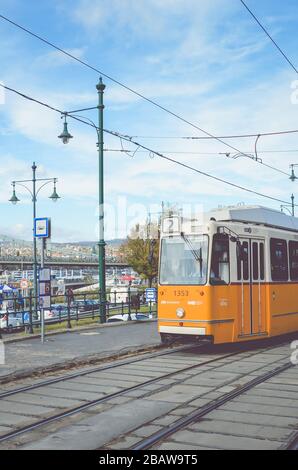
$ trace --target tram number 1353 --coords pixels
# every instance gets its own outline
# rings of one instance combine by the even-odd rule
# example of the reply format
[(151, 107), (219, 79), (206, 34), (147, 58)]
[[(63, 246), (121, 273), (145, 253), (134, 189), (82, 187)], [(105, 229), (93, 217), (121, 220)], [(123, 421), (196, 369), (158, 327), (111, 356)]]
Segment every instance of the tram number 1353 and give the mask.
[(187, 290), (174, 290), (174, 296), (181, 297), (185, 297), (189, 295), (189, 291)]

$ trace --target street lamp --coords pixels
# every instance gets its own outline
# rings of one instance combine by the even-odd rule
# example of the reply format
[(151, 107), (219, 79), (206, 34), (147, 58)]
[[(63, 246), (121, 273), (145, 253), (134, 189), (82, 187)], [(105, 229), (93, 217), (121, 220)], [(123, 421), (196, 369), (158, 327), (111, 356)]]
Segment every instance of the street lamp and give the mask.
[(10, 202), (15, 205), (18, 204), (16, 203), (21, 201), (17, 198), (15, 191), (15, 182), (11, 183), (13, 184), (13, 194), (11, 198), (9, 199), (9, 203)]
[(72, 137), (73, 139), (73, 137), (68, 131), (68, 125), (66, 119), (66, 115), (65, 113), (64, 118), (65, 119), (64, 124), (63, 130), (62, 133), (57, 137), (60, 138), (62, 140), (63, 144), (67, 144)]
[[(295, 199), (294, 194), (292, 194), (291, 199), (291, 205), (281, 205), (281, 211), (282, 213), (284, 208), (285, 209), (290, 213), (290, 215), (294, 217), (295, 215)], [(291, 210), (289, 209), (290, 207), (291, 209)]]
[(54, 186), (52, 195), (49, 197), (54, 203), (57, 202), (58, 199), (60, 199), (60, 197), (57, 193), (56, 188), (56, 183), (57, 179), (55, 178), (54, 178)]
[(297, 167), (298, 167), (298, 164), (291, 164), (290, 166), (291, 170), (291, 174), (290, 179), (292, 182), (295, 182), (296, 178), (297, 180), (298, 178), (295, 174), (295, 172), (294, 168)]
[[(292, 164), (290, 165), (291, 171), (290, 179), (292, 182), (296, 182), (294, 181), (298, 179), (298, 178), (295, 174), (295, 167), (298, 167), (298, 164)], [(291, 198), (292, 200), (292, 215), (295, 216), (295, 207), (294, 200), (294, 196), (293, 193)]]
[(67, 123), (67, 115), (71, 116), (72, 114), (97, 109), (98, 111), (98, 127), (89, 118), (83, 117), (90, 122), (92, 127), (97, 131), (97, 141), (99, 164), (99, 176), (98, 180), (99, 186), (98, 200), (99, 206), (99, 219), (98, 260), (99, 290), (100, 312), (100, 318), (102, 323), (106, 323), (106, 291), (105, 268), (105, 246), (106, 244), (104, 238), (104, 158), (103, 135), (103, 109), (104, 111), (103, 97), (105, 86), (102, 81), (101, 76), (98, 83), (96, 86), (98, 93), (98, 106), (76, 110), (64, 113), (64, 125), (62, 133), (58, 137), (66, 145), (73, 136), (69, 133)]
[[(34, 161), (32, 167), (32, 173), (33, 175), (32, 179), (14, 181), (11, 183), (13, 188), (13, 192), (12, 196), (8, 201), (15, 205), (21, 200), (16, 196), (16, 191), (15, 189), (16, 185), (20, 186), (26, 189), (30, 194), (32, 198), (33, 206), (33, 261), (34, 283), (35, 312), (37, 315), (37, 295), (38, 291), (37, 284), (37, 249), (36, 238), (34, 235), (34, 222), (36, 218), (36, 208), (37, 196), (41, 189), (47, 185), (52, 182), (54, 185), (53, 192), (50, 198), (54, 203), (61, 197), (57, 194), (56, 187), (57, 178), (36, 178), (36, 171), (37, 167)], [(33, 334), (32, 323), (32, 318), (30, 318), (29, 332)], [(39, 188), (36, 188), (36, 182), (43, 182)], [(31, 189), (24, 183), (32, 183), (32, 189)]]

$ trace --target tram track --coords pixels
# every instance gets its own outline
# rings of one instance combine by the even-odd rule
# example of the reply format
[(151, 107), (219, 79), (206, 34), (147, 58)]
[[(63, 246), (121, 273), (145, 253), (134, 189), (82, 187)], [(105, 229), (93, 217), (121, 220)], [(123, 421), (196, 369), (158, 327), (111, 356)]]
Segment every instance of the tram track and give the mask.
[[(31, 423), (27, 425), (13, 430), (7, 433), (0, 435), (0, 443), (8, 441), (19, 436), (68, 417), (78, 414), (95, 406), (109, 401), (110, 400), (124, 395), (128, 393), (159, 382), (166, 379), (172, 378), (182, 373), (203, 367), (209, 364), (215, 363), (218, 361), (239, 355), (245, 351), (237, 350), (227, 354), (223, 354), (211, 359), (184, 367), (168, 373), (160, 375), (132, 386), (123, 388), (117, 391), (79, 405), (70, 409), (67, 409), (60, 412)], [(203, 348), (205, 344), (195, 346), (186, 346), (179, 348), (175, 348), (170, 351), (165, 351), (161, 353), (150, 354), (145, 357), (131, 360), (123, 361), (113, 364), (95, 368), (91, 370), (79, 372), (65, 376), (52, 379), (35, 384), (22, 387), (4, 392), (0, 395), (0, 399), (8, 398), (12, 396), (45, 387), (48, 385), (54, 385), (60, 382), (64, 382), (72, 379), (106, 371), (110, 369), (114, 369), (152, 359), (187, 351), (193, 349)], [(258, 354), (255, 350), (252, 355)], [(144, 395), (147, 393), (144, 390)]]
[[(165, 439), (173, 435), (177, 432), (186, 428), (190, 425), (196, 423), (221, 406), (242, 395), (246, 392), (283, 372), (284, 372), (295, 366), (289, 362), (252, 380), (237, 389), (223, 395), (219, 398), (209, 403), (187, 416), (183, 417), (172, 424), (161, 430), (142, 440), (131, 448), (131, 450), (147, 450), (160, 443)], [(298, 447), (298, 433), (295, 437), (288, 445), (287, 450), (296, 450)]]
[(35, 383), (36, 384), (27, 385), (2, 392), (0, 394), (0, 400), (13, 395), (23, 392), (35, 390), (35, 389), (62, 382), (94, 373), (95, 373), (112, 369), (126, 365), (134, 364), (152, 358), (165, 356), (171, 354), (178, 352), (182, 352), (193, 348), (200, 347), (195, 345), (189, 345), (187, 346), (178, 347), (168, 350), (159, 352), (151, 353), (145, 353), (140, 357), (136, 358), (132, 358), (125, 360), (116, 361), (110, 364), (72, 373)]
[[(237, 350), (227, 354), (223, 354), (211, 359), (185, 367), (176, 370), (150, 379), (137, 384), (130, 387), (126, 387), (117, 391), (79, 405), (70, 409), (66, 409), (60, 412), (31, 423), (13, 430), (0, 436), (0, 443), (3, 443), (47, 425), (71, 416), (78, 414), (95, 406), (142, 388), (160, 382), (165, 379), (175, 378), (175, 376), (185, 372), (200, 368), (207, 365), (235, 356), (240, 356), (239, 360), (243, 357), (243, 353), (247, 354), (247, 351)], [(164, 351), (158, 354), (150, 354), (144, 357), (127, 361), (121, 361), (115, 364), (77, 373), (46, 381), (29, 386), (23, 387), (13, 390), (7, 391), (1, 394), (0, 398), (4, 398), (30, 391), (34, 388), (36, 390), (50, 384), (50, 385), (65, 381), (82, 376), (90, 375), (96, 372), (106, 371), (106, 370), (137, 363), (147, 360), (169, 355), (175, 355), (175, 353), (184, 352), (188, 350), (194, 349), (193, 345), (188, 347), (175, 348), (170, 351)], [(256, 355), (260, 353), (276, 347), (276, 345), (272, 347), (263, 348), (257, 351), (253, 351), (248, 357)], [(201, 348), (206, 344), (204, 344), (194, 347)]]
[(297, 432), (294, 437), (290, 440), (285, 448), (285, 450), (298, 450), (298, 432)]

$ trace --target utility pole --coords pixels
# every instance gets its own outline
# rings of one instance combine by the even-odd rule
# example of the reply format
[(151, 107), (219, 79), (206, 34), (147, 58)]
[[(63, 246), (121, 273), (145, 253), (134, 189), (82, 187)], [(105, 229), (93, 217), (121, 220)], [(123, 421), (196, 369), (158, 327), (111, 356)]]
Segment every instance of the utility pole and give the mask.
[(106, 86), (103, 84), (101, 76), (98, 83), (96, 86), (98, 93), (98, 105), (93, 107), (69, 111), (63, 113), (65, 121), (62, 133), (58, 136), (65, 145), (74, 137), (68, 132), (67, 115), (70, 115), (84, 111), (88, 111), (98, 109), (98, 127), (93, 121), (87, 117), (83, 116), (83, 118), (88, 120), (97, 133), (97, 141), (99, 166), (98, 171), (99, 192), (98, 193), (99, 228), (98, 247), (98, 265), (99, 287), (100, 319), (102, 323), (106, 323), (106, 290), (105, 267), (105, 248), (106, 244), (104, 238), (104, 163), (103, 128), (103, 109), (104, 111), (103, 96)]
[(103, 119), (103, 109), (104, 111), (103, 97), (105, 86), (102, 81), (101, 76), (96, 87), (98, 91), (98, 145), (99, 167), (99, 236), (98, 249), (99, 247), (98, 256), (99, 292), (100, 306), (100, 318), (102, 323), (106, 323), (106, 295), (105, 262), (105, 248), (106, 244), (104, 238), (104, 164)]
[[(295, 167), (298, 167), (298, 164), (291, 164), (290, 167), (291, 171), (290, 180), (293, 182), (295, 182), (298, 178), (295, 173)], [(291, 197), (292, 203), (292, 215), (295, 216), (295, 204), (294, 202), (295, 198), (293, 193)]]
[[(45, 319), (44, 308), (45, 307), (41, 306), (41, 319), (40, 317), (41, 323), (41, 342), (44, 343), (45, 335)], [(41, 269), (44, 269), (45, 249), (45, 243), (46, 241), (43, 237), (41, 240)]]
[[(33, 275), (34, 281), (33, 279), (34, 287), (34, 306), (35, 318), (37, 318), (38, 302), (38, 296), (37, 273), (37, 242), (36, 238), (34, 234), (34, 227), (36, 216), (36, 171), (37, 167), (35, 163), (36, 162), (33, 162), (32, 169), (33, 174), (32, 179), (32, 187), (33, 217), (33, 225), (32, 229), (33, 235)], [(32, 324), (30, 321), (30, 331), (32, 327)], [(32, 333), (31, 330), (30, 333)]]

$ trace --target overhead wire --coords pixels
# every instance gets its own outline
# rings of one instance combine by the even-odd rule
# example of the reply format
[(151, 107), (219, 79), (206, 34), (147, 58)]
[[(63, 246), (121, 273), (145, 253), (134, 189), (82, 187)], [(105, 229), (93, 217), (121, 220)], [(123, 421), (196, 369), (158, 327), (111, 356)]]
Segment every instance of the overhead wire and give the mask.
[[(80, 118), (70, 113), (67, 113), (47, 104), (28, 95), (13, 88), (3, 84), (4, 83), (0, 83), (0, 86), (8, 91), (10, 91), (28, 100), (36, 103), (47, 108), (57, 112), (63, 115), (67, 114), (68, 116), (72, 116), (72, 118), (77, 120), (80, 121)], [(291, 176), (289, 174), (282, 170), (265, 163), (260, 161), (254, 160), (255, 161), (271, 169), (287, 176)], [(239, 152), (240, 155), (251, 158), (252, 157), (248, 154), (244, 154), (243, 152)]]
[[(128, 136), (119, 133), (114, 131), (103, 129), (104, 132), (110, 135), (112, 135), (120, 139), (131, 143), (135, 145), (140, 149), (143, 149), (148, 151), (150, 155), (154, 155), (188, 169), (202, 175), (235, 188), (257, 195), (261, 197), (285, 204), (289, 204), (289, 201), (282, 200), (245, 187), (231, 182), (215, 176), (197, 169), (180, 161), (176, 160), (150, 148), (134, 140)], [(72, 119), (85, 124), (93, 128), (98, 132), (99, 129), (94, 123), (86, 121), (83, 119), (72, 114), (67, 113), (40, 100), (38, 100), (19, 91), (0, 83), (0, 86), (7, 90), (12, 92), (22, 97), (23, 98), (47, 108), (58, 113), (63, 117), (65, 114)]]
[(133, 135), (132, 138), (155, 139), (174, 139), (197, 140), (203, 140), (226, 139), (233, 139), (258, 137), (269, 136), (275, 136), (289, 134), (298, 133), (298, 128), (293, 130), (277, 131), (267, 132), (261, 133), (261, 132), (253, 134), (226, 135), (213, 137), (207, 136), (156, 136), (148, 135), (150, 136), (140, 135)]
[(284, 58), (293, 70), (298, 74), (298, 70), (291, 60), (289, 58), (287, 55), (281, 48), (273, 38), (265, 27), (253, 12), (244, 1), (245, 0), (240, 0), (240, 1), (245, 8), (257, 23), (271, 41)]
[[(0, 18), (44, 43), (81, 64), (98, 73), (130, 92), (143, 99), (154, 106), (187, 124), (204, 134), (210, 138), (214, 139), (238, 153), (243, 154), (243, 156), (248, 156), (237, 148), (231, 145), (226, 142), (221, 138), (213, 135), (199, 126), (195, 124), (174, 112), (163, 106), (157, 102), (147, 97), (143, 94), (137, 91), (121, 82), (106, 74), (102, 71), (85, 61), (79, 58), (72, 54), (32, 31), (7, 17), (1, 14), (0, 13)], [(270, 168), (282, 173), (286, 173), (283, 171), (273, 167)]]
[[(160, 152), (163, 153), (180, 154), (204, 156), (208, 157), (213, 156), (229, 155), (228, 153), (224, 152), (208, 152), (186, 151), (180, 151), (164, 150)], [(258, 154), (267, 153), (298, 153), (298, 149), (290, 149), (288, 150), (264, 150), (258, 151)], [(105, 151), (114, 152), (123, 152), (123, 149), (116, 149), (106, 148)], [(129, 148), (124, 151), (130, 152)], [(250, 151), (245, 152), (248, 154), (249, 152)]]

